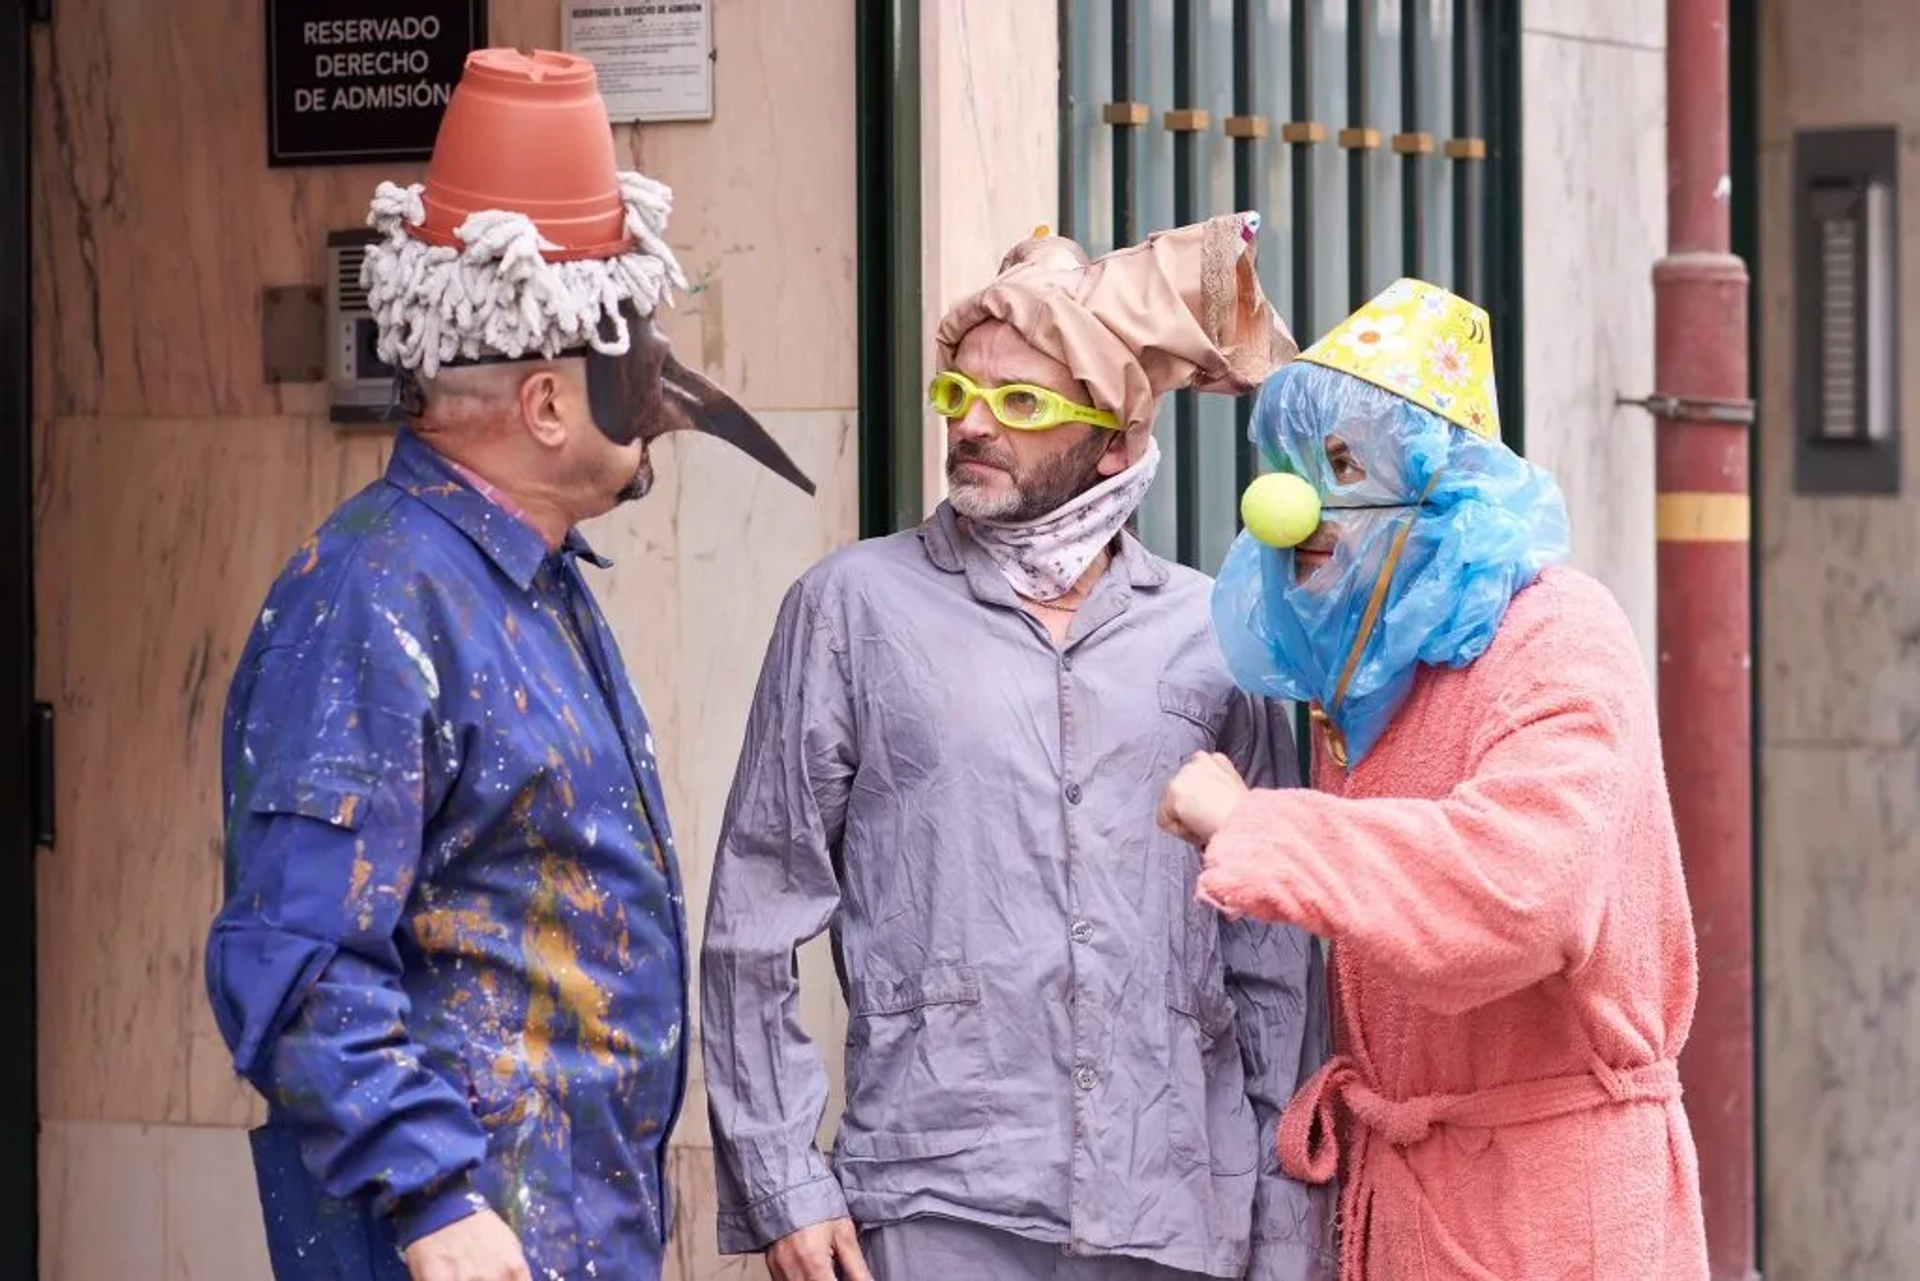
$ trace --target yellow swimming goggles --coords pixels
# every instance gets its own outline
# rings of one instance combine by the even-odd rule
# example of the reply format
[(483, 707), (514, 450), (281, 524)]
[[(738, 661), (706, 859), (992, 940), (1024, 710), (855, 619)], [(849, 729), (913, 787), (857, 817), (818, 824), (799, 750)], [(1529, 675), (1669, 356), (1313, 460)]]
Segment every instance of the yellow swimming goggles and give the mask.
[(1050, 389), (1030, 384), (1008, 384), (984, 389), (956, 371), (937, 373), (929, 387), (929, 400), (935, 412), (953, 421), (963, 417), (977, 400), (984, 400), (997, 421), (1007, 428), (1025, 431), (1045, 430), (1070, 422), (1082, 422), (1108, 430), (1121, 431), (1122, 425), (1113, 413), (1077, 404)]

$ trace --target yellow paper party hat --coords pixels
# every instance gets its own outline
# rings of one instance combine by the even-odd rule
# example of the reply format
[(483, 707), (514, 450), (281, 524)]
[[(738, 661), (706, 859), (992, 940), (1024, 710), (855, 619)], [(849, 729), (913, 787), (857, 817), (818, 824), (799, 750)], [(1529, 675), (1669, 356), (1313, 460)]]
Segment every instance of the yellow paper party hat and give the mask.
[(1500, 433), (1488, 315), (1482, 308), (1437, 286), (1405, 277), (1388, 287), (1297, 358), (1363, 379), (1396, 394), (1485, 439), (1498, 440)]

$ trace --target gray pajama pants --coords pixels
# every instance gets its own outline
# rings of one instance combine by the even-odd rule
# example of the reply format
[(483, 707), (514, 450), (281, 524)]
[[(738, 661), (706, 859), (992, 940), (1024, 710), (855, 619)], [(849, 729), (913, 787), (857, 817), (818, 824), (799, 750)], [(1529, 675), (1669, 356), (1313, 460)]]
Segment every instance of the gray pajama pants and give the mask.
[(1091, 1257), (1069, 1256), (1061, 1246), (1028, 1240), (1000, 1230), (948, 1219), (924, 1217), (862, 1231), (860, 1247), (875, 1281), (1208, 1281), (1203, 1276), (1146, 1261), (1115, 1256)]

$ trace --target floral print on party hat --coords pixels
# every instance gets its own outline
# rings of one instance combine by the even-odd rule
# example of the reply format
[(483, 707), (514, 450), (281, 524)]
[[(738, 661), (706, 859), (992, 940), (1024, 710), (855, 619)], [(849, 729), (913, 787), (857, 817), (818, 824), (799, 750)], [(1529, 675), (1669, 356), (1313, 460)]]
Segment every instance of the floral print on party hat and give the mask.
[(1387, 288), (1297, 357), (1378, 385), (1487, 440), (1499, 440), (1500, 430), (1488, 315), (1482, 308), (1442, 288), (1417, 279), (1403, 278)]

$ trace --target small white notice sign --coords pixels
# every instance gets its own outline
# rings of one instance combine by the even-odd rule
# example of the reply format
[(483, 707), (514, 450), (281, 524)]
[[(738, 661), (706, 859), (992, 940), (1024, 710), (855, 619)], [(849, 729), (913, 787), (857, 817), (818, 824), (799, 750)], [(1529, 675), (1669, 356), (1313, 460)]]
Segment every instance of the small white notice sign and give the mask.
[(653, 0), (623, 3), (616, 0), (565, 0), (564, 9), (564, 49), (592, 61), (611, 120), (615, 123), (708, 120), (713, 118), (712, 0)]

